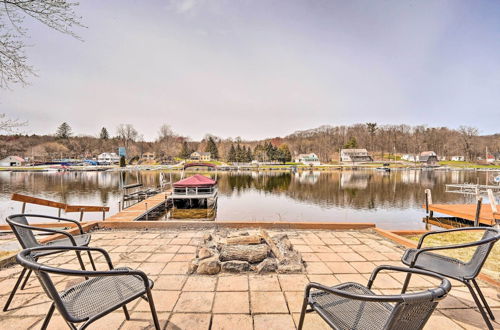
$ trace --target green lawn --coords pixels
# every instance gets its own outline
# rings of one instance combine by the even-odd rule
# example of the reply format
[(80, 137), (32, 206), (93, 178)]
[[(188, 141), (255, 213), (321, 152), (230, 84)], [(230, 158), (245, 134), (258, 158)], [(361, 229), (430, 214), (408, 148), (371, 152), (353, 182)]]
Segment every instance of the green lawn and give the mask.
[(496, 168), (500, 169), (500, 165), (481, 165), (470, 162), (464, 161), (440, 161), (439, 164), (443, 166), (447, 166), (465, 168)]

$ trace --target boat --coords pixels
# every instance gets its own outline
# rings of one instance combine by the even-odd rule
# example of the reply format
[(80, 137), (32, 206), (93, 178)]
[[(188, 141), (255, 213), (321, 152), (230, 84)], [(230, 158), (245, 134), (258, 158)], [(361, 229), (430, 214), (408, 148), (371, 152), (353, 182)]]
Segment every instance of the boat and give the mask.
[(200, 174), (196, 174), (187, 178), (183, 178), (185, 169), (191, 167), (200, 166), (215, 169), (215, 165), (204, 163), (191, 163), (184, 165), (184, 168), (181, 179), (173, 184), (172, 194), (168, 197), (172, 202), (174, 208), (181, 209), (211, 209), (216, 207), (218, 195), (217, 182), (217, 174), (214, 179)]

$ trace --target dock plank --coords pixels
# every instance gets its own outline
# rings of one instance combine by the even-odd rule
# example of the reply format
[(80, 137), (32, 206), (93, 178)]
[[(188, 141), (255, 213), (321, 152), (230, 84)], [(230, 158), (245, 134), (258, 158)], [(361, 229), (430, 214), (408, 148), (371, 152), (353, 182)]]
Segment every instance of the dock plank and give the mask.
[[(475, 221), (476, 211), (476, 204), (429, 204), (429, 210), (434, 212), (448, 215), (454, 217), (465, 219), (471, 221)], [(492, 212), (490, 205), (482, 205), (480, 214), (479, 219), (480, 223), (488, 225), (496, 225), (496, 220), (500, 220), (500, 214)], [(425, 208), (425, 205), (422, 206)]]
[(146, 214), (146, 202), (147, 204), (147, 209), (150, 210), (165, 202), (166, 196), (171, 195), (171, 191), (167, 191), (165, 192), (161, 192), (144, 200), (133, 205), (115, 214), (106, 218), (105, 221), (119, 221), (121, 222), (134, 221), (140, 218)]

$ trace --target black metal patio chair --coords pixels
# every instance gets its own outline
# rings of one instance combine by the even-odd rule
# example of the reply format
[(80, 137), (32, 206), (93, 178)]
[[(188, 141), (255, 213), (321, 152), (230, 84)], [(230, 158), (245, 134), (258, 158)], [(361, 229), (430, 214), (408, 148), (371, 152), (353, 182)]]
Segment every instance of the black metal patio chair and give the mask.
[[(70, 219), (43, 215), (27, 214), (16, 214), (7, 217), (6, 220), (14, 233), (19, 243), (23, 249), (44, 246), (88, 246), (92, 235), (84, 233), (82, 226), (78, 221)], [(40, 227), (27, 221), (32, 218), (55, 220), (69, 222), (76, 224), (79, 230), (79, 235), (73, 235), (66, 231), (57, 229), (45, 228)], [(4, 306), (3, 311), (7, 311), (24, 277), (24, 281), (19, 289), (24, 290), (32, 271), (23, 268), (13, 289)], [(59, 239), (44, 243), (40, 243), (35, 236), (34, 232), (39, 232), (49, 234), (58, 234), (66, 236), (66, 238)], [(56, 253), (52, 250), (38, 251), (33, 257), (36, 259)], [(76, 255), (82, 269), (85, 270), (85, 267), (79, 251), (77, 251)], [(91, 253), (87, 251), (93, 269), (96, 269)]]
[[(115, 269), (108, 254), (104, 249), (88, 247), (73, 247), (69, 246), (61, 247), (52, 246), (48, 247), (38, 247), (22, 250), (17, 256), (17, 262), (24, 267), (34, 271), (46, 293), (52, 302), (41, 329), (46, 329), (56, 308), (71, 329), (85, 329), (92, 323), (117, 309), (122, 308), (126, 319), (130, 319), (126, 304), (140, 297), (144, 299), (149, 303), (156, 330), (160, 328), (151, 291), (154, 284), (144, 272), (124, 267)], [(34, 255), (50, 250), (59, 252), (70, 251), (95, 251), (101, 253), (106, 260), (109, 270), (103, 271), (72, 270), (48, 266), (37, 262)], [(62, 291), (58, 291), (51, 278), (51, 274), (90, 278)], [(82, 324), (79, 328), (74, 324)]]
[[(486, 300), (477, 283), (476, 279), (493, 247), (500, 238), (500, 230), (489, 227), (469, 227), (462, 228), (430, 232), (423, 234), (419, 241), (416, 249), (407, 249), (402, 257), (402, 262), (411, 268), (416, 268), (433, 272), (459, 281), (465, 284), (469, 290), (479, 310), (489, 329), (494, 329), (484, 309), (486, 310), (491, 320), (495, 320), (494, 316)], [(421, 247), (425, 240), (429, 235), (444, 234), (462, 231), (484, 231), (482, 238), (478, 241), (467, 243), (433, 247)], [(433, 252), (445, 250), (469, 248), (470, 247), (476, 247), (473, 255), (469, 261), (465, 262), (461, 260)], [(402, 293), (406, 290), (412, 274), (408, 274), (404, 283)], [(475, 292), (474, 287), (477, 291), (477, 296)], [(481, 303), (484, 303), (484, 308)]]
[[(304, 299), (299, 322), (298, 329), (302, 329), (306, 312), (316, 311), (328, 325), (334, 329), (351, 330), (400, 329), (411, 330), (422, 329), (438, 304), (439, 300), (443, 299), (451, 289), (451, 283), (446, 278), (431, 272), (414, 269), (384, 265), (376, 267), (369, 280), (367, 286), (352, 282), (345, 283), (330, 287), (312, 282), (306, 286)], [(377, 295), (370, 289), (380, 270), (398, 271), (429, 276), (440, 279), (442, 283), (437, 287), (421, 292), (392, 295)], [(312, 308), (307, 309), (308, 305)]]

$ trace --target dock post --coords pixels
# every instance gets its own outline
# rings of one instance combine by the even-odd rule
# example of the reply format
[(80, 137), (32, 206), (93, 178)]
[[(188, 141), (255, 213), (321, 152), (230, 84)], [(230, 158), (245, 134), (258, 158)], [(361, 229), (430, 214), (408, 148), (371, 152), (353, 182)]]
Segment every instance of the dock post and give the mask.
[(22, 207), (21, 213), (24, 214), (25, 213), (26, 203), (27, 202), (23, 202)]
[(146, 201), (145, 206), (146, 210), (146, 214), (145, 215), (147, 221), (148, 219), (148, 204)]
[(490, 202), (491, 209), (493, 213), (498, 213), (495, 197), (493, 193), (492, 189), (487, 189), (488, 197), (488, 198)]
[(118, 201), (118, 211), (121, 212), (121, 201)]
[(80, 222), (82, 222), (84, 213), (84, 209), (82, 209), (84, 208), (80, 209)]
[(476, 212), (474, 224), (475, 227), (478, 227), (480, 222), (479, 223), (481, 209), (482, 203), (482, 197), (478, 197), (477, 202)]

